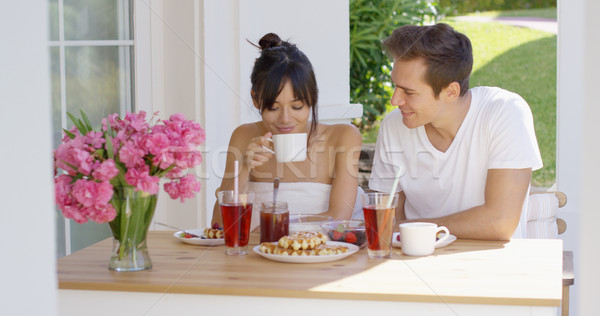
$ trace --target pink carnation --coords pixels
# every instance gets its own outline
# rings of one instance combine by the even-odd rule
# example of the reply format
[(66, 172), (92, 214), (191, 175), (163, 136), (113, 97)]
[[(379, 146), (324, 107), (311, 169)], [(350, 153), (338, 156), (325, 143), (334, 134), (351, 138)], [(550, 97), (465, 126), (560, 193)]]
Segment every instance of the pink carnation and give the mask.
[(103, 181), (101, 182), (97, 182), (95, 183), (96, 195), (96, 202), (95, 206), (98, 208), (101, 208), (110, 203), (111, 198), (112, 200), (113, 192), (113, 187), (110, 183), (109, 181)]
[(119, 160), (125, 164), (127, 168), (134, 168), (139, 166), (144, 165), (144, 161), (143, 156), (145, 155), (145, 151), (136, 146), (133, 142), (127, 142), (119, 151)]
[(102, 148), (103, 144), (105, 143), (105, 139), (103, 137), (103, 133), (101, 132), (97, 132), (91, 131), (86, 135), (87, 137), (87, 143), (89, 143), (93, 148), (97, 149)]
[(84, 207), (89, 207), (104, 208), (109, 203), (113, 193), (113, 187), (108, 181), (98, 182), (83, 179), (79, 179), (74, 183), (72, 194), (76, 201)]
[(125, 118), (124, 120), (129, 126), (132, 129), (136, 132), (139, 132), (148, 129), (148, 124), (145, 119), (146, 113), (145, 111), (141, 111), (137, 114), (133, 113), (127, 113)]
[(85, 175), (89, 175), (92, 169), (93, 159), (89, 152), (79, 149), (74, 149), (73, 152), (73, 157), (76, 161), (78, 167), (77, 171)]
[(150, 194), (154, 194), (158, 193), (159, 189), (158, 184), (160, 180), (158, 177), (149, 175), (148, 167), (138, 170), (133, 168), (128, 170), (126, 174), (125, 173), (125, 178), (128, 184), (134, 186), (137, 190), (149, 193)]
[(153, 134), (147, 137), (144, 144), (146, 148), (151, 154), (155, 156), (164, 151), (170, 146), (170, 143), (168, 138), (165, 134), (159, 133), (153, 133)]
[(103, 208), (97, 209), (99, 208), (88, 208), (87, 211), (88, 217), (95, 222), (100, 223), (104, 223), (111, 222), (116, 216), (116, 210), (110, 203)]
[[(116, 120), (118, 118), (118, 114), (116, 113), (114, 113), (109, 115), (108, 114), (107, 118), (103, 118), (101, 122), (103, 131), (108, 131), (108, 123), (110, 123), (111, 129), (119, 128)], [(108, 118), (108, 122), (107, 120)]]
[(89, 207), (95, 205), (95, 198), (94, 196), (95, 192), (95, 188), (94, 183), (95, 182), (83, 179), (79, 179), (74, 183), (72, 194), (75, 199), (77, 203), (81, 204), (85, 207)]
[(175, 163), (175, 158), (174, 153), (173, 153), (169, 151), (165, 151), (153, 157), (153, 165), (158, 167), (162, 169), (166, 169)]
[(63, 210), (64, 206), (73, 204), (73, 200), (71, 196), (72, 187), (71, 182), (71, 178), (67, 175), (62, 174), (55, 178), (55, 201), (59, 208)]
[(172, 114), (169, 118), (170, 121), (177, 121), (184, 122), (185, 120), (185, 116), (181, 113), (174, 113), (176, 114)]
[(56, 167), (60, 168), (66, 171), (71, 175), (75, 175), (78, 172), (88, 176), (91, 171), (94, 161), (94, 157), (92, 157), (88, 151), (88, 147), (85, 143), (84, 137), (78, 134), (74, 139), (70, 139), (65, 143), (58, 146), (55, 152), (55, 159)]
[(194, 198), (194, 192), (199, 192), (201, 187), (200, 182), (196, 181), (194, 175), (189, 174), (183, 177), (178, 180), (174, 180), (164, 185), (164, 188), (171, 198), (174, 199), (180, 198), (180, 202), (184, 202), (186, 198)]
[(87, 216), (86, 218), (87, 213), (77, 206), (67, 205), (62, 208), (62, 214), (67, 218), (73, 219), (76, 223), (86, 223), (87, 221)]
[(185, 169), (192, 168), (197, 165), (199, 165), (202, 161), (202, 156), (199, 152), (195, 151), (188, 151), (184, 152), (176, 152), (174, 156), (176, 161), (175, 163), (178, 168)]
[[(68, 172), (55, 177), (55, 202), (61, 209), (65, 217), (70, 218), (81, 224), (90, 219), (100, 223), (111, 222), (117, 214), (115, 207), (110, 203), (113, 196), (113, 184), (134, 186), (136, 190), (154, 194), (158, 194), (160, 178), (156, 175), (164, 176), (173, 180), (165, 185), (165, 190), (174, 199), (185, 200), (193, 197), (200, 189), (200, 184), (193, 175), (182, 176), (186, 170), (198, 165), (202, 162), (202, 156), (197, 147), (205, 141), (205, 132), (198, 123), (185, 119), (184, 115), (179, 113), (171, 115), (167, 120), (159, 120), (156, 112), (147, 122), (145, 112), (129, 113), (122, 119), (116, 114), (108, 115), (102, 122), (101, 132), (91, 131), (84, 135), (74, 126), (69, 131), (73, 138), (65, 133), (61, 143), (54, 152), (55, 176), (58, 168)], [(108, 152), (110, 143), (114, 152)], [(165, 169), (171, 169), (165, 174)]]
[(100, 181), (108, 181), (115, 177), (119, 172), (119, 171), (116, 167), (114, 160), (110, 159), (105, 160), (105, 161), (98, 165), (98, 167), (93, 171), (92, 176), (96, 179)]
[(175, 167), (169, 172), (164, 176), (170, 179), (177, 179), (183, 177), (183, 170), (177, 167)]

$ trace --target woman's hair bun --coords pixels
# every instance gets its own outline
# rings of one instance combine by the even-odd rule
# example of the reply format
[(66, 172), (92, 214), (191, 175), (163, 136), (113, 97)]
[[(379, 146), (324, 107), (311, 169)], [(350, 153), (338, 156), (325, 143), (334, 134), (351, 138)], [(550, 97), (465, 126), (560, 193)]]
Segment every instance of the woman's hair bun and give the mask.
[(280, 37), (277, 34), (273, 33), (268, 33), (261, 38), (259, 42), (259, 45), (262, 51), (263, 50), (273, 47), (277, 47), (282, 45), (282, 41)]

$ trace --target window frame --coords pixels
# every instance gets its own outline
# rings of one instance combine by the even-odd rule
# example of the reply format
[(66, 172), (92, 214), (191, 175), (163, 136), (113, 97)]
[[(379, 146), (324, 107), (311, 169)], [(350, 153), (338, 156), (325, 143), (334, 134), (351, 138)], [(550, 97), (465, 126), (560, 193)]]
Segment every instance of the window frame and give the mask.
[[(117, 2), (118, 38), (129, 38), (128, 34), (132, 34), (132, 39), (118, 40), (65, 40), (64, 0), (56, 0), (58, 8), (58, 39), (54, 40), (50, 38), (48, 42), (48, 48), (58, 47), (59, 55), (60, 104), (61, 128), (66, 130), (68, 121), (67, 114), (66, 65), (66, 47), (117, 47), (119, 74), (119, 110), (122, 115), (127, 111), (139, 111), (137, 99), (142, 99), (147, 104), (142, 110), (151, 111), (153, 105), (148, 101), (151, 89), (151, 75), (150, 28), (149, 6), (141, 0), (121, 0)], [(71, 220), (64, 218), (64, 231), (65, 255), (72, 254), (72, 243)], [(136, 27), (140, 21), (143, 25)], [(57, 230), (57, 234), (64, 233)], [(132, 27), (134, 32), (129, 33)]]

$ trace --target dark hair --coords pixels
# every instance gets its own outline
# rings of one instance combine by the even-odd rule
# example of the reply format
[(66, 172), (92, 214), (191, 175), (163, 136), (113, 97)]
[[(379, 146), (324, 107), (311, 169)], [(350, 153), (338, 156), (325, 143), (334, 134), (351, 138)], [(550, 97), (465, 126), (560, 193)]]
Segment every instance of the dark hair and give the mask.
[(309, 136), (315, 131), (318, 123), (317, 111), (318, 89), (312, 65), (308, 58), (293, 44), (286, 41), (282, 41), (278, 35), (274, 33), (268, 33), (261, 38), (259, 42), (259, 47), (261, 51), (260, 57), (256, 59), (251, 76), (252, 89), (254, 101), (258, 104), (261, 113), (272, 108), (277, 97), (283, 88), (285, 83), (290, 82), (293, 90), (294, 95), (297, 99), (302, 101), (311, 108), (312, 114), (312, 119)]
[(472, 49), (470, 41), (464, 34), (456, 31), (447, 24), (440, 23), (432, 26), (419, 26), (409, 25), (398, 28), (387, 38), (382, 42), (387, 52), (393, 59), (407, 60), (423, 58), (428, 68), (425, 77), (426, 82), (433, 88), (435, 98), (439, 96), (441, 90), (453, 82), (458, 82), (461, 88), (460, 95), (463, 96), (469, 89), (469, 78), (472, 70), (473, 62)]

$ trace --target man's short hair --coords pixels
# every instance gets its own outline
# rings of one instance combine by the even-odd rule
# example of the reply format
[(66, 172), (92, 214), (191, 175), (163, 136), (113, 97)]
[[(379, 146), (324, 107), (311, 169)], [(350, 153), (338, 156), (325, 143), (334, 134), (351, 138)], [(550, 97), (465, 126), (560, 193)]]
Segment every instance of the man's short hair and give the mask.
[(460, 95), (463, 96), (469, 89), (469, 78), (472, 70), (473, 60), (471, 42), (464, 34), (456, 31), (448, 25), (443, 23), (429, 26), (420, 26), (408, 25), (398, 28), (387, 38), (382, 41), (383, 45), (388, 54), (395, 60), (409, 60), (423, 58), (428, 68), (424, 80), (433, 88), (435, 98), (439, 96), (441, 90), (453, 82), (458, 82), (461, 88)]

